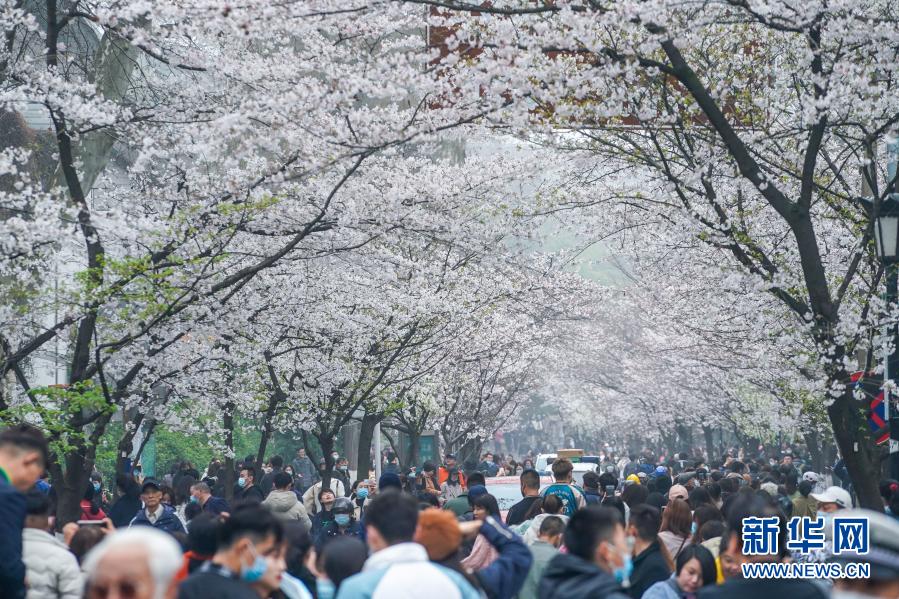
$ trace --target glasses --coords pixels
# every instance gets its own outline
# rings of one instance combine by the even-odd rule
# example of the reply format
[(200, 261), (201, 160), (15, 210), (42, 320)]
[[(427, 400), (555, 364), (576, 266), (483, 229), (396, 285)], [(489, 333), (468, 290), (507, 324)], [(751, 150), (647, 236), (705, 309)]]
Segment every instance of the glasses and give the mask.
[(106, 599), (113, 596), (125, 599), (134, 599), (140, 596), (140, 592), (142, 588), (141, 584), (129, 581), (123, 581), (107, 585), (99, 584), (90, 586), (87, 596), (91, 599)]

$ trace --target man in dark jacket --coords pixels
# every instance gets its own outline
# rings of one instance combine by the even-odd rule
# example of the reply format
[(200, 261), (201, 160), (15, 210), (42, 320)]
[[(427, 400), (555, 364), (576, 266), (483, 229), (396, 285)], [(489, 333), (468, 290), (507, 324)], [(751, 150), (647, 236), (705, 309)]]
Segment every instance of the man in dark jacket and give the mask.
[(24, 493), (35, 484), (46, 467), (48, 451), (46, 439), (39, 430), (29, 425), (22, 424), (9, 427), (0, 432), (0, 598), (20, 599), (26, 596), (25, 578), (26, 568), (22, 560), (22, 550), (23, 530), (27, 511)]
[(334, 502), (332, 510), (333, 519), (322, 527), (315, 540), (316, 551), (320, 552), (323, 548), (331, 539), (342, 536), (356, 537), (360, 540), (364, 540), (363, 535), (362, 526), (354, 517), (354, 507), (352, 502), (349, 498), (343, 497), (338, 497)]
[(535, 501), (539, 499), (540, 477), (536, 470), (532, 469), (525, 469), (520, 476), (520, 488), (523, 499), (515, 504), (508, 510), (506, 518), (506, 524), (510, 526), (519, 525), (526, 521), (526, 516)]
[(270, 493), (273, 488), (273, 484), (274, 476), (283, 471), (283, 458), (279, 455), (274, 455), (269, 460), (269, 464), (271, 468), (271, 471), (265, 474), (259, 483), (259, 488), (266, 497)]
[(240, 489), (238, 498), (244, 501), (248, 501), (258, 503), (264, 502), (265, 496), (259, 486), (255, 484), (256, 478), (256, 468), (251, 465), (245, 465), (240, 471), (239, 479), (237, 484)]
[(583, 477), (583, 488), (586, 501), (588, 505), (601, 504), (603, 498), (600, 489), (600, 477), (594, 472), (586, 472)]
[(136, 514), (141, 508), (141, 487), (130, 475), (122, 473), (116, 476), (116, 484), (119, 494), (119, 498), (111, 507), (107, 514), (116, 528), (127, 527)]
[(204, 482), (198, 482), (191, 486), (190, 491), (191, 496), (190, 501), (198, 504), (202, 507), (202, 511), (215, 515), (218, 515), (226, 512), (230, 512), (229, 505), (225, 499), (213, 495), (208, 484)]
[(177, 532), (186, 532), (173, 507), (162, 503), (162, 493), (160, 484), (152, 479), (146, 479), (142, 486), (142, 498), (145, 508), (138, 511), (128, 526), (136, 526), (140, 525), (151, 526), (159, 530), (170, 533)]
[(556, 556), (547, 564), (539, 589), (539, 599), (629, 599), (622, 590), (621, 583), (629, 573), (630, 556), (627, 548), (626, 537), (619, 512), (612, 508), (592, 505), (576, 511), (570, 519), (564, 535), (564, 541), (569, 553)]
[(669, 563), (662, 552), (658, 537), (658, 533), (661, 523), (660, 511), (655, 507), (643, 504), (633, 506), (628, 523), (627, 534), (635, 538), (634, 547), (633, 570), (629, 578), (630, 586), (626, 592), (634, 599), (640, 599), (645, 591), (656, 582), (668, 579), (671, 574)]

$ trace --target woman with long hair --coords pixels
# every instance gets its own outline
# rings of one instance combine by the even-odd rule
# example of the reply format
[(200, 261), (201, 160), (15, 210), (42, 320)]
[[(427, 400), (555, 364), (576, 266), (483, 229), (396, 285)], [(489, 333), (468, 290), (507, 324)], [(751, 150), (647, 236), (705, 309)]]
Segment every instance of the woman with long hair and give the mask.
[[(485, 568), (494, 562), (499, 556), (495, 548), (488, 542), (484, 536), (479, 534), (476, 539), (471, 552), (461, 563), (463, 567), (472, 571), (477, 571)], [(473, 501), (473, 515), (476, 520), (485, 521), (489, 515), (500, 521), (501, 518), (497, 500), (493, 495), (483, 494)]]
[(717, 574), (715, 560), (710, 551), (701, 545), (689, 545), (682, 550), (675, 561), (675, 571), (669, 579), (655, 583), (643, 594), (642, 599), (695, 599), (699, 590), (703, 587), (715, 584)]
[(659, 534), (659, 538), (666, 547), (672, 559), (676, 559), (681, 550), (689, 544), (693, 522), (689, 506), (683, 499), (675, 498), (669, 502), (662, 514), (662, 521)]
[(694, 544), (699, 544), (703, 542), (700, 533), (701, 530), (706, 523), (712, 521), (718, 521), (723, 522), (724, 518), (721, 513), (712, 503), (697, 506), (692, 515), (692, 529), (691, 527), (692, 538), (691, 542)]
[(96, 489), (94, 484), (88, 483), (80, 503), (81, 513), (80, 520), (84, 520), (97, 521), (102, 520), (107, 517), (105, 513), (100, 506), (101, 496), (100, 491)]

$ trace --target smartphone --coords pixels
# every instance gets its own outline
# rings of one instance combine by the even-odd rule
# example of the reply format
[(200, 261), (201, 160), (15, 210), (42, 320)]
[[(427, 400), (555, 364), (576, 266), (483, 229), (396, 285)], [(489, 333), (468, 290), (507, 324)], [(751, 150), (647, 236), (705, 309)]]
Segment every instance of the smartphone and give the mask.
[(78, 520), (77, 523), (80, 526), (97, 526), (101, 527), (105, 526), (105, 522), (101, 520)]

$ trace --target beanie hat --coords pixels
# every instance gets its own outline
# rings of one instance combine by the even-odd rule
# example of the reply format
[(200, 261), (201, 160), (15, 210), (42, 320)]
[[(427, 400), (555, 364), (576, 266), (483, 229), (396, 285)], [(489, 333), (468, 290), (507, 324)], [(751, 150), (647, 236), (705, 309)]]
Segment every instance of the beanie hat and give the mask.
[(435, 508), (430, 508), (422, 511), (419, 515), (414, 541), (425, 547), (430, 561), (441, 561), (453, 555), (458, 549), (461, 544), (462, 536), (455, 515), (451, 512)]
[(385, 472), (380, 476), (378, 483), (378, 489), (382, 491), (389, 488), (395, 488), (401, 491), (402, 487), (401, 480), (397, 474), (392, 472)]
[(474, 485), (468, 489), (468, 493), (469, 503), (473, 504), (474, 501), (479, 497), (487, 494), (487, 490), (485, 486), (481, 485)]

